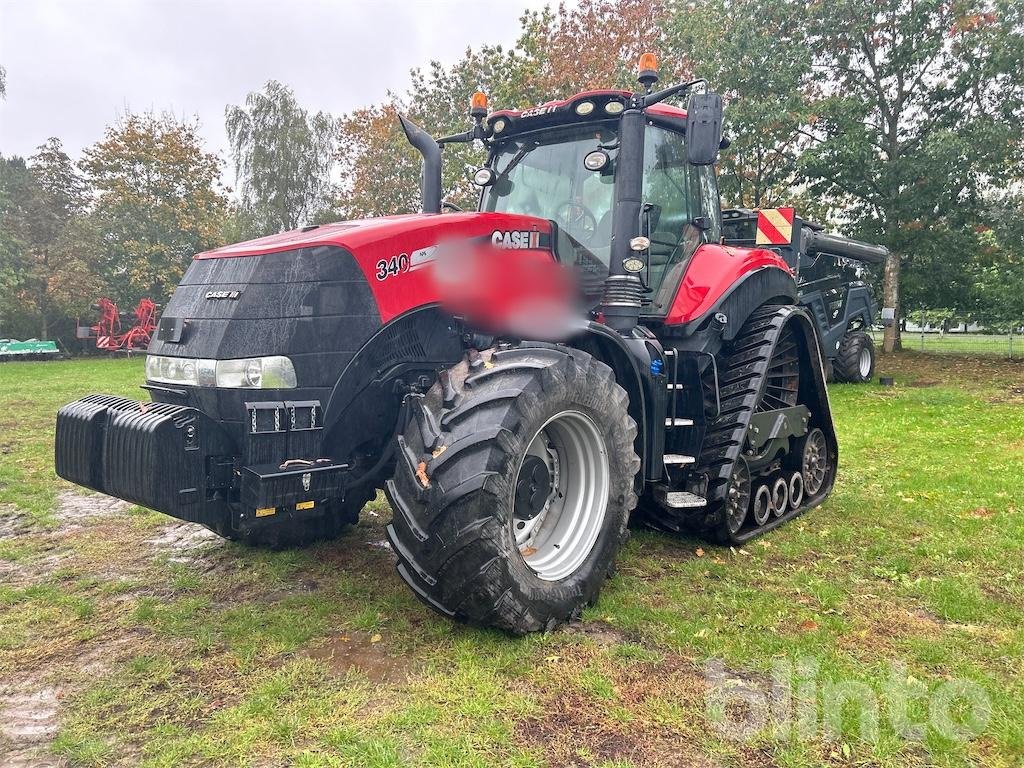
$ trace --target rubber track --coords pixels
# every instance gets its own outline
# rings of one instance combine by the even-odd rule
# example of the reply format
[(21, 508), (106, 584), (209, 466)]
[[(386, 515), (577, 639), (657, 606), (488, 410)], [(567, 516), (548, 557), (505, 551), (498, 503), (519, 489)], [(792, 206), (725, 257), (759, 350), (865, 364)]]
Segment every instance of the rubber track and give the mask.
[(724, 519), (725, 497), (732, 469), (741, 452), (750, 420), (762, 395), (771, 358), (790, 313), (787, 307), (766, 304), (751, 315), (731, 345), (728, 355), (719, 370), (721, 408), (718, 417), (708, 425), (702, 447), (691, 477), (707, 476), (707, 507), (695, 509), (667, 509), (653, 503), (644, 511), (657, 526), (676, 532), (695, 531), (704, 537), (724, 543), (742, 543), (751, 535), (736, 537), (729, 536)]

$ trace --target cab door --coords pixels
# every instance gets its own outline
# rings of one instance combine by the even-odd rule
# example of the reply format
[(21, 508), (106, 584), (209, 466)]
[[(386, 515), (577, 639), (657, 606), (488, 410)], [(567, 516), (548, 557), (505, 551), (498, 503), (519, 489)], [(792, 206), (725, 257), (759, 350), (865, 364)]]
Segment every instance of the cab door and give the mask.
[(694, 252), (702, 243), (718, 243), (721, 236), (721, 216), (714, 166), (695, 166), (688, 162), (684, 138), (677, 132), (653, 125), (647, 127), (645, 138), (643, 178), (643, 197), (641, 230), (651, 241), (649, 267), (645, 276), (650, 292), (651, 304), (644, 313), (651, 315), (664, 315), (671, 303), (678, 285)]

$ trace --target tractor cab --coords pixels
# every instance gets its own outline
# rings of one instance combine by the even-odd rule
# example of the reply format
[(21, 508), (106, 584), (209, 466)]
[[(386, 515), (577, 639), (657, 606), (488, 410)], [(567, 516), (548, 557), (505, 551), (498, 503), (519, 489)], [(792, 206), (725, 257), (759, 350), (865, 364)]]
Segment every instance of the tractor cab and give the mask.
[[(554, 221), (579, 259), (581, 250), (601, 263), (607, 273), (611, 257), (616, 175), (620, 164), (619, 134), (615, 121), (582, 119), (572, 104), (590, 104), (585, 93), (566, 102), (567, 122), (512, 135), (494, 144), (486, 167), (494, 174), (481, 174), (487, 183), (481, 194), (480, 211), (526, 214)], [(653, 123), (644, 128), (640, 233), (650, 241), (643, 256), (642, 278), (650, 294), (658, 294), (673, 266), (684, 263), (702, 242), (717, 242), (720, 236), (720, 218), (717, 187), (712, 166), (696, 166), (687, 161), (682, 111), (680, 116), (661, 125)]]
[[(473, 174), (473, 181), (482, 187), (479, 210), (489, 212), (518, 213), (551, 220), (559, 227), (559, 257), (601, 263), (606, 277), (611, 263), (616, 186), (623, 162), (619, 119), (632, 97), (627, 91), (592, 91), (523, 111), (496, 111), (488, 117), (490, 153), (486, 165)], [(713, 165), (696, 165), (688, 158), (686, 144), (686, 110), (660, 104), (649, 109), (640, 153), (641, 201), (638, 234), (650, 241), (634, 261), (649, 299), (675, 288), (674, 282), (665, 277), (679, 271), (701, 243), (718, 241), (721, 236), (721, 214)]]

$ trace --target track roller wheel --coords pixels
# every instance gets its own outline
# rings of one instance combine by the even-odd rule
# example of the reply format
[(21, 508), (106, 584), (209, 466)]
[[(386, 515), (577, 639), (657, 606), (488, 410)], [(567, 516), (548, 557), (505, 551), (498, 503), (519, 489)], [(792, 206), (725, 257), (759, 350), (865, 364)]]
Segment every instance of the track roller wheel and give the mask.
[(752, 513), (754, 521), (757, 526), (761, 526), (765, 524), (770, 517), (772, 512), (772, 493), (768, 485), (761, 484), (758, 488), (753, 501)]
[(749, 470), (745, 461), (741, 458), (734, 466), (727, 494), (725, 511), (726, 515), (726, 520), (730, 533), (734, 534), (741, 530), (747, 516), (751, 497), (751, 482)]
[(787, 480), (782, 477), (777, 477), (772, 485), (771, 497), (772, 507), (772, 511), (775, 517), (780, 517), (789, 510), (789, 486)]
[(398, 572), (422, 601), (446, 616), (519, 634), (552, 628), (577, 616), (585, 605), (595, 600), (627, 535), (628, 515), (636, 503), (633, 480), (641, 465), (633, 447), (637, 429), (627, 410), (628, 398), (608, 367), (580, 350), (552, 345), (528, 345), (483, 354), (471, 369), (466, 361), (448, 371), (445, 388), (439, 384), (409, 405), (420, 412), (399, 437), (395, 475), (386, 488), (394, 514), (387, 533), (398, 557)]
[(789, 491), (789, 501), (791, 509), (796, 509), (800, 507), (804, 498), (804, 483), (802, 474), (798, 471), (791, 474), (788, 485)]

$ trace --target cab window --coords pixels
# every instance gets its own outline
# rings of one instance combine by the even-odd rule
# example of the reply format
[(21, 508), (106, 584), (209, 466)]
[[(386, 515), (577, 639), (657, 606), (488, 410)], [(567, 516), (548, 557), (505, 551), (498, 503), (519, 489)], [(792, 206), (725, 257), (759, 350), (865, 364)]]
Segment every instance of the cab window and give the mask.
[(645, 138), (643, 184), (643, 201), (641, 231), (647, 233), (651, 241), (650, 256), (650, 267), (647, 278), (652, 293), (657, 294), (666, 275), (672, 267), (688, 258), (702, 241), (702, 232), (692, 221), (703, 214), (700, 203), (701, 189), (698, 179), (699, 170), (687, 162), (685, 144), (681, 135), (649, 125)]

